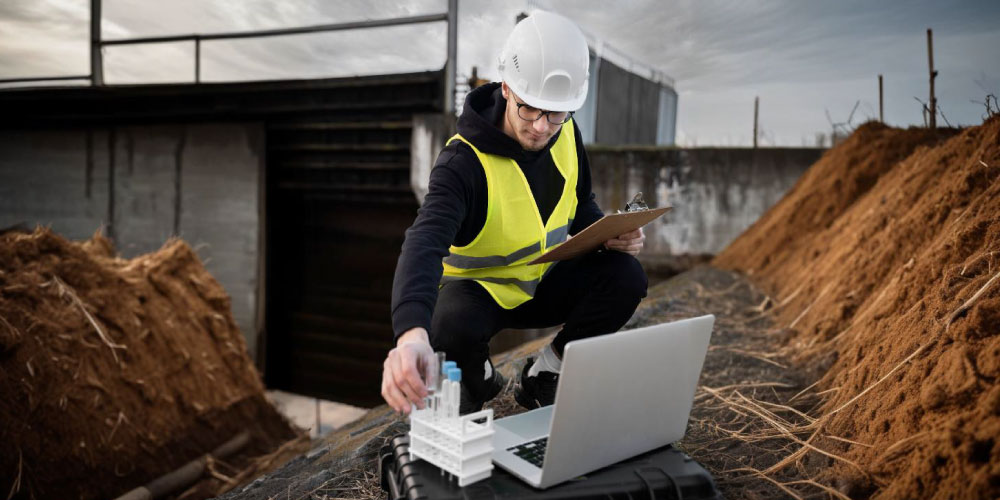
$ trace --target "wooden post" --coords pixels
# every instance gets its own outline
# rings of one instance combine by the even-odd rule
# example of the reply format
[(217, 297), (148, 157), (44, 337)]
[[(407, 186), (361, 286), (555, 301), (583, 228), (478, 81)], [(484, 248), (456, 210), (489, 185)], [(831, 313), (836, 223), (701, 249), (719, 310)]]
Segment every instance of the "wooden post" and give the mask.
[(932, 31), (929, 27), (927, 30), (927, 41), (929, 68), (929, 87), (930, 91), (929, 96), (928, 112), (929, 116), (929, 126), (932, 130), (936, 129), (936, 100), (934, 90), (934, 81), (937, 73), (934, 69), (933, 58), (932, 35)]
[(759, 96), (755, 96), (754, 113), (753, 138), (753, 147), (755, 150), (758, 146), (758, 122), (759, 100)]
[(884, 124), (884, 116), (883, 83), (883, 75), (879, 73), (878, 77), (879, 97), (879, 114), (880, 122)]

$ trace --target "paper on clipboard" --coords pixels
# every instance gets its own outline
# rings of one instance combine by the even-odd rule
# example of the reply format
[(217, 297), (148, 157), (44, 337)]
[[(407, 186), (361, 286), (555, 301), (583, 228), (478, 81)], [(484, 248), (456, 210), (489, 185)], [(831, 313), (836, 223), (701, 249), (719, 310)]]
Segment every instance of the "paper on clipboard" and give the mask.
[(607, 215), (560, 245), (554, 247), (528, 264), (537, 264), (570, 259), (588, 252), (600, 246), (605, 242), (641, 227), (669, 211), (673, 207), (664, 207), (651, 209)]

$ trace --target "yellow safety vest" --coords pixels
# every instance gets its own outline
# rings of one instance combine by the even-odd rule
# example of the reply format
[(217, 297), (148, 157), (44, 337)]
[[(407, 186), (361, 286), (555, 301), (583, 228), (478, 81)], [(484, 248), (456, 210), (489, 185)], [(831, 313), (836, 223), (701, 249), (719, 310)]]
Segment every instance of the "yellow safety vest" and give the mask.
[(526, 264), (549, 248), (565, 241), (577, 207), (578, 161), (573, 124), (572, 120), (563, 125), (555, 143), (550, 150), (554, 163), (565, 180), (561, 197), (544, 225), (528, 182), (515, 160), (502, 156), (483, 153), (463, 137), (457, 134), (447, 141), (461, 140), (472, 148), (485, 171), (488, 193), (486, 220), (481, 231), (468, 245), (462, 247), (450, 246), (450, 254), (443, 259), (443, 271), (442, 284), (456, 280), (471, 279), (482, 285), (501, 307), (510, 310), (533, 298), (536, 288), (553, 263), (530, 265)]

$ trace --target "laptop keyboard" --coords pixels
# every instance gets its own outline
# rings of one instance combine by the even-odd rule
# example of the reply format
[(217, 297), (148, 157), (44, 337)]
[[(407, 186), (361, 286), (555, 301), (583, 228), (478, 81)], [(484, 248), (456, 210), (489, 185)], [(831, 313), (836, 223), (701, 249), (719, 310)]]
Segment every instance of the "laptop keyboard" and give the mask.
[(540, 468), (542, 467), (544, 457), (546, 449), (548, 438), (544, 437), (537, 440), (525, 443), (508, 449), (508, 451)]

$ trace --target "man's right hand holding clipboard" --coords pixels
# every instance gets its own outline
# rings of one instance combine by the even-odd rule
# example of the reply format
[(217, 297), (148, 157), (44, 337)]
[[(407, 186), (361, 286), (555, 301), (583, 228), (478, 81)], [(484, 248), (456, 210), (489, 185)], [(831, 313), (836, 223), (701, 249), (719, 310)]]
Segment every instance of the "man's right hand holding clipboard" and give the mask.
[(635, 257), (639, 254), (643, 247), (645, 238), (642, 228), (641, 227), (632, 231), (611, 239), (604, 243), (604, 248), (608, 250), (614, 250), (629, 254)]

